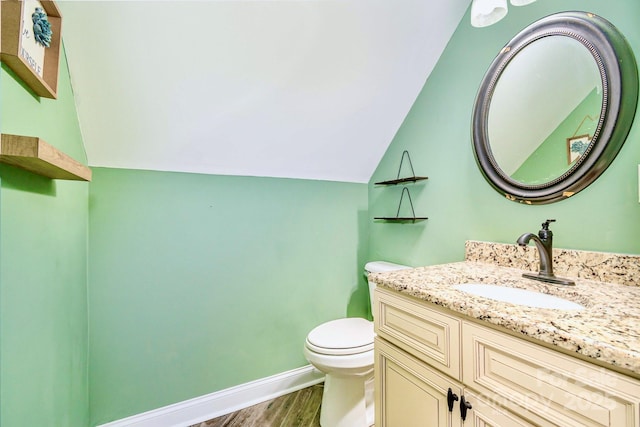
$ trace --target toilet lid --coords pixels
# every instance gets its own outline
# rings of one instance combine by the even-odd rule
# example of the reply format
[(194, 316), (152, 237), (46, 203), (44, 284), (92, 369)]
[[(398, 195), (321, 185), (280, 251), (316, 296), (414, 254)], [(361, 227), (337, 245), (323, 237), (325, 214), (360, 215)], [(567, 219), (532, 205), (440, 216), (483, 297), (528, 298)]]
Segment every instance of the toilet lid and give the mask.
[(355, 354), (367, 351), (373, 349), (374, 331), (373, 323), (363, 318), (344, 318), (330, 321), (320, 325), (312, 330), (307, 337), (307, 346), (313, 351), (324, 354)]

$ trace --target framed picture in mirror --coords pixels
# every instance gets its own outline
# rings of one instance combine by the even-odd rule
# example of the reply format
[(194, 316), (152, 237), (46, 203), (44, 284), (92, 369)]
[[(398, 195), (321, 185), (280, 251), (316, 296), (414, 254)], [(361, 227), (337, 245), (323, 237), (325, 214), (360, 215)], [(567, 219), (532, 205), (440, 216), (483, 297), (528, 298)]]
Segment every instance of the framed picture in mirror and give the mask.
[(576, 160), (585, 152), (591, 141), (591, 136), (587, 134), (583, 135), (567, 138), (567, 154), (568, 164), (572, 164)]

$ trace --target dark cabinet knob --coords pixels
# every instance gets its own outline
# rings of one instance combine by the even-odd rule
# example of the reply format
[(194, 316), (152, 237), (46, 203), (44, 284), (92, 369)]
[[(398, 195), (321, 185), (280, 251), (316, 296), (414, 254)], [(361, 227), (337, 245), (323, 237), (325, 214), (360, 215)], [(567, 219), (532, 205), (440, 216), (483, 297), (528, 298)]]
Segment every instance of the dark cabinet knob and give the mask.
[(467, 415), (467, 411), (472, 409), (472, 405), (465, 399), (464, 394), (461, 398), (460, 403), (460, 407), (461, 417), (464, 422), (465, 420)]
[(451, 388), (449, 388), (448, 391), (447, 396), (447, 400), (449, 412), (452, 412), (454, 404), (454, 401), (458, 401), (459, 400), (458, 396), (454, 393), (453, 393)]

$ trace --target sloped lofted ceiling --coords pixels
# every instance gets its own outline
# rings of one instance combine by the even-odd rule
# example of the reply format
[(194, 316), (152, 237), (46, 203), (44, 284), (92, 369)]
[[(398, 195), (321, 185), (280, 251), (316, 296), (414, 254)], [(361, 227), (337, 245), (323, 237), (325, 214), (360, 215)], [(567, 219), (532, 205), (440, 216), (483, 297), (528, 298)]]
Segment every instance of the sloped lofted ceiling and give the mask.
[(231, 175), (267, 176), (367, 183), (470, 3), (469, 0), (443, 0), (241, 1), (75, 1), (58, 1), (63, 17), (63, 42), (66, 49), (79, 118), (90, 166)]

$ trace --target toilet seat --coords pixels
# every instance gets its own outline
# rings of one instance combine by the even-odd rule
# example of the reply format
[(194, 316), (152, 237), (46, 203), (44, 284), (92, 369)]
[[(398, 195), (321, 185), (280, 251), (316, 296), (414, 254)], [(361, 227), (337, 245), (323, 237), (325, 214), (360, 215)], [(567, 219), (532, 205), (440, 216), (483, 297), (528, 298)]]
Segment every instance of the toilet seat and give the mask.
[(306, 341), (307, 348), (315, 353), (327, 355), (350, 355), (362, 353), (373, 350), (374, 332), (373, 323), (363, 318), (344, 318), (330, 321), (320, 325), (312, 330), (308, 335)]

